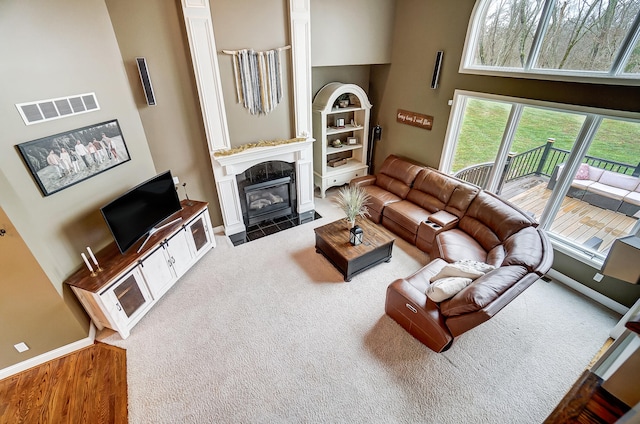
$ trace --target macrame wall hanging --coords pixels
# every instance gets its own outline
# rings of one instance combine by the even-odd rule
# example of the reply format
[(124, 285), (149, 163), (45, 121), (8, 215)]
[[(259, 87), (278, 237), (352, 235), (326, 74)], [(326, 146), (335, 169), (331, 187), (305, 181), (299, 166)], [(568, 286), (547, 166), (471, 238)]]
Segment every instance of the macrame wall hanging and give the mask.
[(286, 46), (281, 48), (265, 51), (255, 51), (251, 49), (244, 49), (235, 51), (223, 50), (224, 53), (232, 55), (237, 98), (237, 102), (243, 104), (253, 115), (270, 113), (281, 102), (283, 89), (281, 52), (292, 47)]

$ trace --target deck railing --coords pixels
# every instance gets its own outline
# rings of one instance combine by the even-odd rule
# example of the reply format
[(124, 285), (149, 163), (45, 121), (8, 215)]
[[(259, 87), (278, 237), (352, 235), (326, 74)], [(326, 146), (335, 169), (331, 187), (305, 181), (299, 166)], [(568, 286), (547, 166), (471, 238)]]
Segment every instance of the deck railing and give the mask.
[[(556, 166), (566, 162), (570, 151), (553, 147), (554, 139), (548, 139), (547, 143), (519, 154), (509, 154), (505, 166), (498, 190), (499, 195), (503, 184), (521, 178), (532, 176), (542, 176), (551, 177)], [(485, 189), (494, 164), (493, 161), (466, 167), (455, 173), (456, 177)], [(611, 160), (586, 155), (583, 161), (594, 167), (634, 176), (640, 176), (640, 164), (633, 165)]]

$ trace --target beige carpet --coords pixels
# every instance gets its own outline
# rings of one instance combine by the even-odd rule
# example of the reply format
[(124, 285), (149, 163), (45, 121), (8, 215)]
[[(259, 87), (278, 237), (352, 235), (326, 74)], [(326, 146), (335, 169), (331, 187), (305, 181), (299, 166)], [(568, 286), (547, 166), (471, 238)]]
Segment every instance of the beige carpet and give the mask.
[(397, 277), (406, 276), (428, 262), (428, 256), (400, 239), (396, 241), (391, 262), (381, 264), (344, 283), (340, 274), (314, 249), (314, 228), (341, 217), (339, 209), (326, 199), (317, 199), (316, 208), (323, 218), (235, 248), (223, 235), (217, 235), (217, 246), (187, 273), (135, 327), (127, 341), (108, 330), (101, 333), (98, 339), (127, 349), (130, 423), (540, 423), (545, 419), (606, 340), (619, 316), (554, 282), (538, 281), (490, 321), (461, 336), (446, 353), (436, 354), (418, 342), (384, 314), (385, 289)]

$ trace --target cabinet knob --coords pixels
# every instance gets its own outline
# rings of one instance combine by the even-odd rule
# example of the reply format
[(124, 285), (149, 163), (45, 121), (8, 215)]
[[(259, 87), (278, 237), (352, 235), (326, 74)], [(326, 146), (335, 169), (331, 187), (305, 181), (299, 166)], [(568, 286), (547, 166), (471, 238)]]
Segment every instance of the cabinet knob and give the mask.
[(118, 311), (122, 311), (122, 309), (119, 303), (117, 302), (116, 301), (116, 306), (118, 310)]

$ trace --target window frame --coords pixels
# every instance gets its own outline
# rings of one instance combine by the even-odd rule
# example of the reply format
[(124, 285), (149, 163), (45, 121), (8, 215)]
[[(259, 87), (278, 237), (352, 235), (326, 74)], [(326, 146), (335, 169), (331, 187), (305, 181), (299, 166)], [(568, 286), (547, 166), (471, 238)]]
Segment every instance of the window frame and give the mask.
[[(455, 89), (451, 109), (438, 169), (443, 172), (448, 174), (451, 168), (463, 120), (467, 102), (469, 98), (505, 103), (512, 105), (498, 152), (497, 160), (500, 165), (500, 152), (508, 150), (517, 126), (512, 124), (512, 119), (518, 121), (523, 109), (528, 106), (568, 113), (574, 113), (585, 115), (585, 120), (578, 134), (570, 155), (566, 163), (567, 172), (561, 174), (539, 220), (540, 227), (546, 230), (550, 228), (570, 187), (572, 179), (568, 177), (575, 174), (594, 137), (597, 133), (601, 122), (607, 118), (640, 122), (640, 113), (582, 106), (501, 95)], [(605, 257), (601, 254), (586, 250), (576, 243), (547, 231), (554, 249), (593, 267), (600, 268), (603, 264)], [(498, 183), (499, 177), (498, 173), (492, 171), (487, 184), (487, 190), (494, 190)], [(630, 233), (640, 236), (640, 218)], [(494, 170), (500, 167), (494, 166)]]
[(620, 49), (613, 61), (609, 71), (568, 70), (536, 68), (532, 65), (536, 62), (549, 21), (549, 17), (556, 0), (545, 0), (542, 13), (532, 41), (532, 45), (523, 68), (477, 66), (473, 64), (480, 28), (484, 23), (481, 19), (485, 8), (491, 0), (476, 0), (468, 26), (459, 69), (460, 73), (465, 74), (519, 78), (556, 81), (619, 85), (640, 86), (640, 73), (624, 74), (624, 66), (632, 53), (636, 44), (640, 42), (640, 12), (635, 18), (628, 32), (620, 45)]

